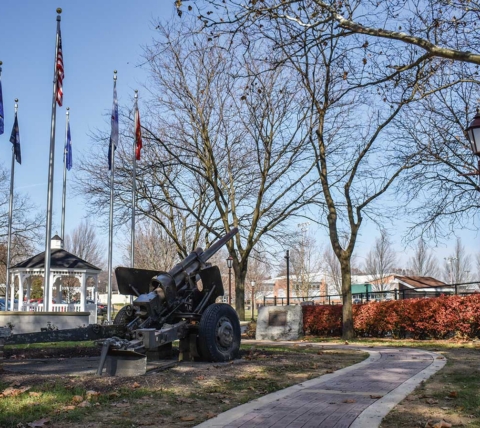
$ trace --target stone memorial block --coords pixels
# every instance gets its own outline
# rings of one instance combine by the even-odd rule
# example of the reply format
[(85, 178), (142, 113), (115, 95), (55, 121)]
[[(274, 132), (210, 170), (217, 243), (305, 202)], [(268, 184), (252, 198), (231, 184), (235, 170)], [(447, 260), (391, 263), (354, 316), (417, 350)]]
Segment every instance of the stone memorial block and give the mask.
[(302, 306), (264, 306), (259, 309), (256, 332), (256, 340), (295, 340), (302, 336), (303, 332), (303, 323)]

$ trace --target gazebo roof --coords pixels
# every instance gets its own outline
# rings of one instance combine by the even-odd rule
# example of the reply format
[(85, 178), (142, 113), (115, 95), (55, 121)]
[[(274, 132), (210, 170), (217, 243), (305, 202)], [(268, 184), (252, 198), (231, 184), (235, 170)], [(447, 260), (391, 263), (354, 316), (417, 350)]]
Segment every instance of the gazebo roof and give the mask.
[[(86, 261), (62, 249), (51, 249), (51, 269), (70, 269), (93, 270), (101, 271), (101, 269)], [(19, 268), (42, 269), (45, 267), (45, 251), (34, 256), (11, 267), (11, 269)]]

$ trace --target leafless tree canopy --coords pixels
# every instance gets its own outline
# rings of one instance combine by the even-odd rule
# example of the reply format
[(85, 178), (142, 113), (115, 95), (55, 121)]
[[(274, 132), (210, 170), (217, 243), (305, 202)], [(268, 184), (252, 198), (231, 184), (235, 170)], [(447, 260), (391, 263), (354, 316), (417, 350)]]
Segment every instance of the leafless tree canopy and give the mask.
[(333, 251), (331, 246), (324, 251), (323, 256), (323, 262), (326, 270), (328, 281), (328, 285), (333, 285), (334, 290), (336, 295), (342, 295), (342, 281), (341, 266), (339, 261), (337, 257)]
[[(283, 220), (295, 215), (313, 201), (318, 191), (315, 187), (314, 162), (305, 130), (308, 125), (306, 111), (298, 108), (298, 85), (288, 69), (273, 70), (242, 47), (237, 49), (221, 38), (212, 39), (208, 33), (199, 31), (189, 24), (185, 28), (176, 22), (170, 28), (158, 25), (159, 39), (145, 51), (145, 57), (151, 71), (151, 79), (148, 86), (151, 98), (142, 120), (145, 151), (137, 170), (137, 213), (161, 225), (168, 237), (176, 244), (179, 255), (184, 256), (199, 244), (208, 246), (210, 242), (235, 226), (240, 228), (240, 233), (227, 246), (233, 258), (236, 280), (237, 310), (243, 318), (244, 285), (250, 253), (262, 241), (281, 240)], [(122, 146), (117, 150), (115, 194), (117, 222), (128, 222), (131, 196), (131, 130), (125, 131)], [(95, 210), (108, 207), (108, 183), (105, 160), (93, 156), (84, 162), (78, 188), (94, 201)], [(266, 46), (259, 44), (256, 52), (271, 55)]]
[[(42, 232), (45, 223), (44, 218), (30, 201), (28, 197), (18, 192), (14, 192), (12, 219), (12, 228), (11, 257), (10, 264), (12, 265), (24, 259), (34, 255), (36, 246), (43, 237)], [(7, 169), (0, 165), (0, 283), (5, 283), (7, 253), (8, 233), (9, 203), (10, 191), (10, 173)]]
[(105, 250), (99, 240), (94, 226), (87, 220), (81, 222), (79, 226), (73, 230), (72, 234), (66, 234), (64, 245), (65, 250), (90, 263), (97, 267), (102, 268), (104, 264), (104, 260), (103, 255)]
[[(198, 8), (205, 25), (210, 25), (220, 20), (224, 22), (234, 23), (241, 28), (245, 28), (254, 23), (272, 21), (281, 21), (284, 26), (294, 27), (300, 31), (309, 32), (330, 25), (338, 26), (343, 37), (354, 38), (360, 36), (369, 41), (370, 52), (375, 52), (375, 46), (382, 45), (384, 55), (389, 57), (389, 51), (399, 46), (413, 47), (409, 62), (399, 63), (391, 56), (392, 64), (404, 69), (420, 62), (434, 58), (480, 64), (480, 55), (476, 54), (480, 49), (480, 37), (476, 28), (480, 11), (479, 1), (454, 1), (446, 2), (439, 0), (420, 2), (413, 0), (404, 0), (393, 2), (367, 2), (358, 0), (334, 1), (312, 0), (314, 1), (298, 0), (286, 1), (276, 0), (253, 1), (247, 3), (236, 0), (223, 1), (217, 0), (207, 0), (203, 2), (197, 1)], [(319, 31), (315, 37), (311, 37), (310, 44), (320, 44), (324, 39)], [(182, 10), (182, 2), (176, 2), (176, 7)]]
[[(425, 236), (436, 239), (442, 238), (459, 228), (478, 229), (480, 222), (477, 214), (480, 209), (480, 189), (477, 176), (466, 175), (475, 170), (477, 162), (466, 137), (464, 130), (474, 114), (474, 108), (478, 103), (478, 92), (472, 82), (458, 84), (453, 87), (437, 92), (419, 104), (413, 114), (400, 124), (409, 136), (412, 146), (417, 146), (422, 155), (423, 160), (402, 183), (401, 192), (415, 202), (408, 205), (407, 215), (417, 220), (411, 222), (409, 237)], [(438, 76), (438, 80), (445, 81), (445, 77)], [(417, 117), (423, 118), (420, 122)]]
[(321, 271), (322, 263), (320, 249), (313, 235), (308, 233), (308, 229), (302, 228), (300, 234), (290, 252), (291, 280), (291, 287), (297, 297), (308, 299), (314, 292), (318, 292), (319, 287), (318, 283), (314, 286), (312, 282), (315, 276)]
[(471, 255), (466, 253), (465, 247), (462, 243), (460, 238), (457, 238), (453, 252), (449, 256), (444, 259), (444, 273), (443, 278), (446, 283), (457, 284), (469, 282), (471, 278), (472, 270), (472, 262)]
[[(177, 249), (173, 241), (167, 235), (162, 227), (157, 223), (150, 220), (147, 220), (137, 223), (135, 235), (135, 267), (142, 269), (169, 271), (175, 264), (179, 262)], [(124, 247), (124, 265), (129, 266), (131, 261), (130, 258), (131, 254), (130, 241)]]
[(376, 239), (373, 247), (367, 255), (365, 263), (365, 270), (367, 274), (372, 275), (372, 280), (375, 281), (374, 291), (383, 291), (388, 290), (388, 278), (393, 272), (396, 262), (396, 255), (389, 237), (386, 230), (382, 229), (380, 236)]
[(439, 271), (438, 264), (437, 260), (427, 246), (424, 240), (421, 238), (417, 240), (417, 244), (414, 250), (414, 255), (410, 259), (408, 265), (409, 265), (409, 269), (413, 275), (420, 276), (428, 276), (433, 277), (438, 279)]
[[(419, 2), (406, 0), (398, 2), (324, 1), (295, 0), (287, 2), (276, 0), (252, 2), (206, 0), (196, 3), (200, 17), (213, 34), (229, 32), (231, 24), (236, 27), (231, 36), (270, 41), (276, 55), (271, 67), (286, 66), (294, 70), (304, 89), (305, 99), (309, 101), (312, 126), (311, 140), (318, 161), (317, 168), (323, 191), (327, 223), (333, 249), (342, 266), (343, 322), (344, 338), (352, 335), (350, 279), (352, 254), (361, 225), (365, 218), (379, 222), (382, 215), (393, 214), (391, 208), (400, 207), (422, 196), (421, 185), (414, 189), (408, 186), (395, 189), (403, 177), (414, 183), (412, 178), (428, 171), (433, 175), (441, 175), (439, 162), (428, 164), (422, 144), (411, 144), (412, 136), (421, 113), (421, 102), (440, 92), (440, 97), (461, 81), (472, 85), (479, 71), (474, 64), (480, 64), (480, 56), (471, 53), (472, 47), (479, 47), (480, 36), (475, 30), (479, 10), (477, 2)], [(416, 207), (432, 207), (430, 214), (418, 209), (429, 229), (440, 216), (431, 215), (442, 205), (452, 203), (441, 196), (429, 206), (422, 200)], [(395, 201), (386, 199), (395, 190), (399, 191)], [(340, 236), (347, 236), (347, 245), (342, 245)], [(464, 187), (460, 191), (472, 191), (475, 187)]]

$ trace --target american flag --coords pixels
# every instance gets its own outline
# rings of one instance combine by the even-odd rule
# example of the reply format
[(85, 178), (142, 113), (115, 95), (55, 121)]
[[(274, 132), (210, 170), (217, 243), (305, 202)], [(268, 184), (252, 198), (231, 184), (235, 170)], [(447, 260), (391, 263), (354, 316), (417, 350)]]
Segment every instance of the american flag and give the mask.
[(63, 60), (62, 45), (61, 32), (59, 27), (58, 32), (58, 46), (56, 63), (57, 81), (57, 94), (56, 96), (58, 105), (62, 107), (63, 99), (63, 90), (64, 68)]

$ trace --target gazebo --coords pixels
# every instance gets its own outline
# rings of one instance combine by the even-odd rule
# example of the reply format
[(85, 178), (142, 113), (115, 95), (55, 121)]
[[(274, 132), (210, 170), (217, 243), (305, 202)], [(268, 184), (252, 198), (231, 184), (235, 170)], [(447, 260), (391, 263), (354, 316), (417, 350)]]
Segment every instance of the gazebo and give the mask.
[[(10, 268), (11, 278), (11, 288), (10, 292), (11, 304), (11, 308), (14, 309), (15, 283), (15, 278), (18, 278), (18, 310), (53, 311), (53, 312), (84, 311), (88, 310), (86, 306), (87, 292), (87, 281), (92, 277), (94, 284), (94, 296), (96, 296), (96, 292), (98, 285), (98, 276), (101, 271), (101, 269), (82, 259), (68, 252), (63, 249), (63, 241), (57, 234), (52, 238), (51, 245), (51, 255), (50, 278), (49, 285), (50, 289), (48, 295), (55, 299), (57, 303), (49, 302), (29, 304), (31, 288), (31, 283), (32, 277), (45, 275), (45, 252), (40, 253), (28, 259), (17, 264)], [(80, 304), (74, 306), (62, 303), (62, 279), (67, 277), (73, 277), (78, 279), (80, 284)], [(54, 285), (56, 289), (56, 295), (53, 294)], [(24, 304), (24, 298), (26, 294), (26, 301)]]

